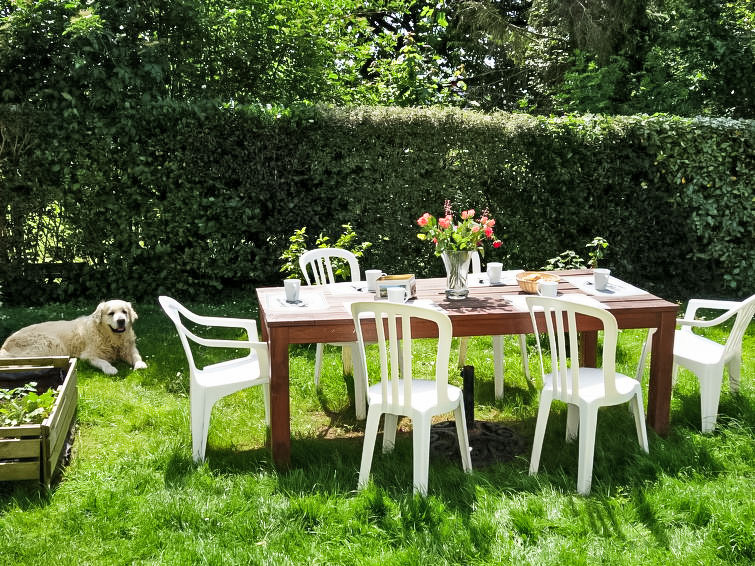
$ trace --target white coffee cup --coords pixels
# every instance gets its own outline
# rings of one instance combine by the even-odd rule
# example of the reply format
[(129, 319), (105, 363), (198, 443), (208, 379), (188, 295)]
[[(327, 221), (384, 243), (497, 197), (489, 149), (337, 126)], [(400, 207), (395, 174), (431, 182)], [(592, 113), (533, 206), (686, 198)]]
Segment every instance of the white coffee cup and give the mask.
[(545, 297), (557, 297), (558, 289), (558, 282), (550, 280), (540, 280), (537, 284), (538, 294)]
[(387, 298), (389, 302), (396, 303), (404, 303), (407, 297), (407, 292), (406, 287), (400, 286), (387, 287)]
[(299, 301), (299, 296), (301, 284), (301, 279), (285, 279), (284, 282), (285, 295), (287, 303), (295, 303)]
[(594, 270), (594, 285), (597, 290), (605, 290), (608, 286), (610, 271), (609, 269), (599, 268)]
[(380, 270), (376, 269), (365, 270), (365, 276), (367, 284), (367, 292), (375, 292), (377, 279), (386, 274)]
[(500, 283), (501, 279), (502, 269), (502, 263), (498, 262), (488, 262), (486, 269), (490, 285), (491, 284), (496, 284)]

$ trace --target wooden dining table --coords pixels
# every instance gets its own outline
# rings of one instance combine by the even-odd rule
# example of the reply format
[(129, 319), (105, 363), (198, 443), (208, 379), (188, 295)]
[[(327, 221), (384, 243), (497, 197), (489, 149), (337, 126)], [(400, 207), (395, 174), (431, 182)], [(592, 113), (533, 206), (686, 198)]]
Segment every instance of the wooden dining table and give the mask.
[[(349, 305), (354, 301), (375, 300), (373, 293), (366, 292), (366, 282), (306, 286), (301, 288), (299, 304), (285, 303), (283, 287), (257, 287), (262, 336), (269, 348), (271, 382), (270, 437), (273, 460), (279, 468), (289, 468), (291, 448), (289, 376), (289, 346), (293, 344), (355, 342), (356, 335)], [(661, 436), (668, 434), (672, 383), (673, 343), (678, 305), (658, 297), (614, 277), (605, 293), (592, 288), (592, 271), (587, 270), (552, 271), (559, 276), (558, 295), (583, 295), (602, 304), (616, 319), (620, 329), (654, 328), (647, 406), (647, 423)], [(443, 310), (451, 319), (454, 336), (479, 336), (532, 333), (532, 323), (524, 301), (525, 294), (511, 277), (504, 276), (503, 284), (489, 285), (484, 274), (470, 275), (469, 297), (461, 300), (448, 300), (445, 296), (445, 278), (417, 279), (415, 302)], [(586, 367), (597, 367), (598, 331), (602, 329), (598, 320), (590, 317), (581, 317), (577, 320), (582, 342), (582, 364)], [(436, 337), (434, 326), (413, 321), (412, 332), (415, 337)]]

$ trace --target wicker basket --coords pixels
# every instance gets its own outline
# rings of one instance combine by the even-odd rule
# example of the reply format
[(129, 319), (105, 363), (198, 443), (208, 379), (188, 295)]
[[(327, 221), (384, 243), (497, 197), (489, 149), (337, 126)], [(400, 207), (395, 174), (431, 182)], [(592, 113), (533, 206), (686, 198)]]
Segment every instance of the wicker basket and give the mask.
[(556, 281), (560, 281), (560, 277), (552, 273), (531, 271), (526, 271), (516, 275), (517, 282), (522, 290), (527, 293), (533, 294), (537, 294), (538, 292), (537, 286), (539, 281), (543, 280)]

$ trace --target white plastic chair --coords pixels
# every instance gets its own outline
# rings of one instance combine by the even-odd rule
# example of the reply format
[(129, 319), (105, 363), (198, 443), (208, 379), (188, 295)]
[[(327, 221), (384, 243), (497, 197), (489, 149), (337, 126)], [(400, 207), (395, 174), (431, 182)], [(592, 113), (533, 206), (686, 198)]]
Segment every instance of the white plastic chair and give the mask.
[[(646, 454), (649, 450), (645, 423), (641, 384), (636, 379), (615, 372), (615, 355), (618, 331), (616, 319), (607, 310), (564, 299), (531, 296), (526, 298), (535, 334), (538, 338), (538, 348), (544, 385), (541, 393), (529, 471), (532, 476), (538, 471), (545, 431), (552, 401), (557, 400), (567, 403), (566, 442), (570, 441), (579, 436), (577, 492), (584, 495), (590, 494), (598, 407), (629, 403), (634, 415), (637, 438), (642, 449)], [(579, 314), (599, 319), (603, 324), (603, 349), (602, 368), (584, 368), (579, 366), (578, 334), (575, 317)], [(544, 313), (551, 354), (551, 370), (546, 374), (536, 320), (536, 312)]]
[[(189, 364), (190, 374), (190, 405), (193, 460), (197, 462), (204, 459), (212, 407), (219, 399), (243, 389), (258, 385), (262, 386), (263, 391), (266, 425), (270, 424), (270, 409), (269, 360), (267, 344), (258, 340), (256, 321), (247, 319), (201, 316), (193, 313), (170, 297), (160, 296), (159, 301), (163, 309), (176, 327)], [(220, 348), (248, 349), (249, 353), (244, 357), (232, 359), (198, 368), (192, 353), (190, 341), (205, 347)], [(196, 324), (211, 327), (243, 328), (247, 334), (247, 340), (210, 339), (197, 336), (183, 325), (182, 317)]]
[[(715, 429), (724, 370), (728, 367), (729, 379), (729, 388), (732, 393), (738, 393), (741, 368), (743, 336), (755, 313), (755, 294), (742, 302), (717, 300), (693, 299), (689, 301), (683, 318), (676, 320), (683, 327), (675, 332), (674, 343), (674, 366), (672, 371), (675, 381), (679, 366), (685, 367), (696, 375), (699, 381), (701, 404), (701, 431), (708, 434)], [(693, 332), (693, 327), (703, 328), (716, 326), (736, 316), (731, 330), (724, 344), (719, 343)], [(650, 351), (654, 329), (650, 329), (642, 351), (636, 377), (641, 382), (647, 355)], [(727, 311), (712, 320), (695, 320), (697, 310), (702, 308)]]
[[(348, 263), (351, 281), (357, 284), (360, 280), (360, 270), (358, 260), (352, 252), (339, 248), (317, 248), (303, 253), (299, 258), (299, 265), (307, 285), (320, 285), (336, 283), (333, 267), (333, 258), (340, 258)], [(344, 343), (328, 343), (328, 345), (342, 347), (343, 374), (352, 374), (354, 378), (355, 392), (355, 411), (357, 419), (362, 420), (366, 418), (365, 392), (361, 385), (364, 381), (359, 378), (353, 365), (354, 352), (357, 345), (355, 341)], [(314, 376), (315, 386), (319, 386), (325, 343), (316, 343)]]
[[(362, 375), (367, 376), (365, 348), (361, 323), (376, 327), (380, 366), (380, 382), (367, 388), (368, 410), (358, 487), (362, 490), (368, 482), (380, 418), (384, 413), (383, 453), (393, 450), (399, 415), (411, 418), (413, 426), (413, 490), (423, 495), (427, 494), (431, 424), (433, 416), (454, 411), (463, 470), (470, 472), (472, 465), (465, 416), (462, 390), (448, 383), (448, 375), (452, 330), (451, 321), (446, 314), (426, 307), (386, 302), (356, 302), (351, 306), (359, 345), (359, 356), (354, 361), (363, 368)], [(435, 379), (412, 379), (412, 353), (411, 318), (421, 319), (435, 323), (439, 327), (435, 363)]]
[[(504, 373), (505, 369), (504, 346), (504, 336), (500, 335), (493, 335), (492, 340), (494, 367), (494, 391), (495, 399), (502, 399), (504, 391)], [(524, 374), (527, 380), (531, 382), (527, 352), (526, 339), (525, 333), (518, 336)], [(469, 337), (461, 337), (459, 340), (459, 353), (458, 364), (460, 368), (464, 366), (468, 349)], [(472, 275), (482, 273), (481, 268), (480, 256), (478, 252), (473, 252), (472, 257)]]

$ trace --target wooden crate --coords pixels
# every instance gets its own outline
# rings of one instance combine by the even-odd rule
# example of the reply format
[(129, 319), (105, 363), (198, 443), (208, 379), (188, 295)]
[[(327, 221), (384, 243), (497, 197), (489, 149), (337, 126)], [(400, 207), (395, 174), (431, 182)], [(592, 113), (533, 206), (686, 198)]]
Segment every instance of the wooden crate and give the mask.
[[(25, 383), (35, 381), (53, 386), (62, 385), (50, 415), (40, 424), (29, 424), (6, 427), (0, 427), (0, 481), (35, 480), (48, 487), (58, 464), (65, 452), (66, 438), (73, 425), (78, 398), (76, 367), (76, 358), (60, 357), (17, 358), (0, 358), (0, 381), (3, 387), (21, 386)], [(15, 385), (8, 385), (11, 376)]]

